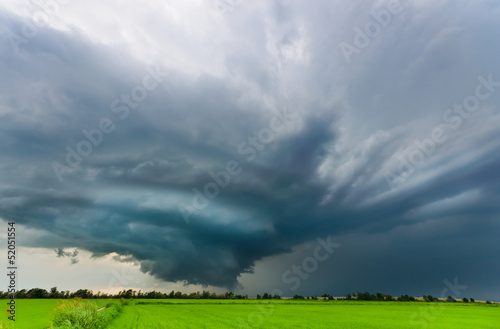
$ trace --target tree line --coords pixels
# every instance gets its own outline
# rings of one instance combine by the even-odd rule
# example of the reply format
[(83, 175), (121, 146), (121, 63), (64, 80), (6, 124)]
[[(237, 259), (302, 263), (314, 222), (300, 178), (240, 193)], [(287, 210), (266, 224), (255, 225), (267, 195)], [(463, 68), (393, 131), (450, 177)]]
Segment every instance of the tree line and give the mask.
[[(379, 292), (375, 294), (371, 294), (368, 292), (353, 292), (345, 295), (345, 297), (334, 297), (328, 294), (324, 294), (320, 297), (324, 300), (349, 300), (372, 301), (414, 301), (418, 300), (413, 296), (410, 296), (406, 294), (399, 297), (393, 297), (392, 295)], [(291, 299), (302, 300), (318, 300), (318, 296), (308, 296), (294, 295)], [(438, 298), (431, 295), (424, 295), (423, 297), (424, 301), (429, 302), (440, 302), (444, 300)], [(468, 303), (473, 303), (475, 302), (474, 298), (468, 298), (464, 297), (461, 302)], [(444, 301), (449, 302), (458, 302), (453, 297), (450, 296)], [(491, 302), (487, 301), (486, 303), (490, 304)]]
[[(40, 288), (33, 288), (28, 290), (24, 289), (16, 291), (14, 295), (16, 299), (70, 299), (74, 298), (89, 299), (132, 299), (190, 299), (247, 299), (249, 295), (239, 295), (229, 291), (222, 294), (210, 293), (209, 291), (195, 292), (188, 294), (178, 291), (173, 290), (169, 293), (164, 293), (157, 291), (142, 292), (141, 290), (138, 291), (131, 289), (121, 291), (115, 294), (111, 294), (99, 292), (95, 293), (91, 290), (85, 289), (80, 289), (74, 292), (66, 291), (58, 291), (57, 287), (52, 287), (50, 291)], [(11, 294), (0, 290), (0, 299), (10, 298)]]
[[(74, 298), (89, 299), (156, 299), (249, 299), (248, 295), (239, 295), (229, 291), (222, 294), (210, 293), (209, 291), (195, 292), (188, 294), (178, 291), (173, 290), (169, 293), (165, 293), (157, 291), (142, 292), (131, 289), (121, 291), (115, 294), (111, 294), (99, 292), (95, 293), (91, 290), (85, 289), (80, 289), (74, 292), (67, 291), (58, 291), (57, 287), (53, 287), (48, 291), (41, 288), (23, 289), (15, 292), (15, 299), (70, 299)], [(399, 297), (393, 297), (392, 295), (379, 292), (375, 294), (371, 294), (368, 292), (353, 292), (345, 295), (345, 297), (334, 297), (328, 294), (324, 294), (320, 297), (324, 300), (351, 300), (374, 301), (416, 301), (415, 297), (406, 294)], [(264, 293), (263, 295), (257, 294), (256, 299), (262, 299), (266, 300), (275, 299), (281, 299), (281, 296)], [(308, 296), (294, 295), (291, 299), (300, 300), (318, 300), (318, 296)], [(439, 302), (443, 300), (431, 295), (424, 295), (423, 298), (425, 302)], [(10, 298), (11, 294), (0, 290), (0, 299)], [(468, 303), (475, 303), (474, 298), (468, 298), (464, 297), (461, 302)], [(449, 295), (445, 302), (456, 302), (456, 300)], [(492, 302), (486, 301), (489, 305)]]

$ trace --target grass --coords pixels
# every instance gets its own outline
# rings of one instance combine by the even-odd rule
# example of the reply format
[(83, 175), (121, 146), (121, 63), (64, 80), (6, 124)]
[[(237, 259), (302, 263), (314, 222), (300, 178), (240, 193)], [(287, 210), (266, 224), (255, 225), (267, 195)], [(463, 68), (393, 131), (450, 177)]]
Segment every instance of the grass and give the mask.
[[(112, 329), (173, 328), (177, 329), (196, 328), (216, 329), (261, 328), (306, 328), (310, 329), (329, 328), (340, 328), (344, 329), (357, 328), (445, 328), (500, 328), (500, 308), (498, 304), (488, 305), (482, 304), (405, 302), (321, 301), (296, 301), (292, 300), (274, 301), (250, 300), (136, 300), (122, 306), (117, 300), (93, 300), (94, 306), (100, 308), (111, 302), (110, 306), (99, 313), (97, 327)], [(18, 310), (15, 328), (28, 329), (44, 329), (50, 327), (51, 317), (55, 315), (58, 305), (69, 301), (43, 300), (18, 300)]]
[[(16, 321), (14, 322), (7, 319), (7, 315), (5, 312), (0, 320), (0, 329), (42, 329), (49, 328), (51, 324), (51, 318), (53, 310), (57, 307), (58, 303), (62, 302), (67, 300), (43, 299), (18, 299), (16, 302)], [(101, 300), (94, 300), (98, 308), (103, 307), (110, 302), (114, 303), (119, 302), (116, 300)], [(0, 302), (6, 303), (7, 299)]]
[(325, 328), (429, 328), (499, 328), (500, 309), (497, 305), (491, 306), (456, 303), (456, 304), (412, 302), (367, 302), (345, 301), (326, 302), (322, 301), (296, 301), (274, 302), (252, 301), (199, 301), (197, 305), (195, 301), (156, 301), (137, 301), (134, 305), (124, 308), (122, 314), (110, 324), (109, 329), (172, 328), (184, 329), (191, 328), (221, 329), (232, 328), (306, 328), (310, 329)]
[(99, 321), (97, 309), (97, 304), (92, 301), (69, 300), (60, 302), (53, 312), (53, 318), (52, 323), (55, 328), (74, 328), (72, 327), (88, 329), (98, 328), (99, 324)]

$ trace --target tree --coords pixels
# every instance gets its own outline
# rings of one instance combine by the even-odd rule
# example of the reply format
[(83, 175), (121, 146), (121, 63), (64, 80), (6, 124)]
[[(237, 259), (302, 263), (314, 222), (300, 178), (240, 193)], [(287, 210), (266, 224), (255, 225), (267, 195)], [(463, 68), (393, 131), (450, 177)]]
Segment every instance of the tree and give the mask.
[(468, 303), (470, 301), (465, 297), (461, 300), (465, 303)]
[(448, 302), (456, 302), (456, 301), (453, 297), (449, 296), (448, 296), (446, 300)]
[(423, 296), (425, 301), (428, 302), (434, 302), (435, 300), (433, 296), (431, 295), (425, 296), (425, 295)]
[(474, 298), (470, 298), (470, 302), (473, 303), (475, 302)]
[(57, 287), (53, 287), (50, 289), (49, 298), (53, 298), (56, 299), (60, 297), (60, 293), (58, 292)]
[(37, 299), (46, 298), (50, 295), (49, 294), (45, 289), (38, 288), (34, 288), (32, 289), (31, 289), (27, 292), (26, 297), (31, 298)]

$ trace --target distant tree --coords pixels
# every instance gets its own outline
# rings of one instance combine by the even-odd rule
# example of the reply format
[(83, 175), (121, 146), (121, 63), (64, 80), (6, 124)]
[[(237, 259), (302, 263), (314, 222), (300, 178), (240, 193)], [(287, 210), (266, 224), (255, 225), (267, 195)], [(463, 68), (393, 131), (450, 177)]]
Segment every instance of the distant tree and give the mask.
[(126, 290), (128, 291), (124, 291), (121, 297), (126, 299), (130, 299), (134, 297), (136, 292), (131, 289)]
[(448, 296), (446, 300), (448, 302), (456, 302), (456, 301), (453, 297), (449, 296)]
[(352, 298), (351, 294), (349, 293), (347, 293), (346, 296), (346, 300), (351, 300)]
[(27, 291), (26, 289), (22, 289), (15, 292), (15, 298), (20, 299), (26, 298)]
[(486, 302), (486, 304), (492, 304), (492, 301), (491, 303), (488, 299)]
[(70, 295), (71, 298), (75, 298), (89, 299), (93, 297), (93, 293), (92, 290), (84, 289), (80, 289), (75, 292), (71, 294)]
[(37, 288), (32, 288), (34, 289), (30, 289), (26, 294), (26, 297), (28, 298), (39, 299), (46, 298), (50, 295), (49, 294), (45, 289)]
[(474, 298), (470, 298), (470, 302), (473, 303), (475, 302)]
[(396, 299), (399, 301), (415, 301), (415, 297), (412, 296), (408, 296), (406, 293), (405, 295), (402, 295)]
[(49, 292), (48, 298), (53, 298), (55, 299), (60, 298), (60, 294), (57, 289), (57, 287), (52, 287), (50, 290), (50, 294)]
[(394, 297), (391, 295), (385, 295), (385, 300), (390, 301), (394, 301)]
[(469, 300), (465, 297), (461, 300), (465, 303), (469, 303)]
[(256, 299), (261, 299), (262, 298), (260, 294), (257, 294)]
[(376, 297), (377, 300), (379, 301), (383, 301), (385, 298), (384, 294), (380, 292), (377, 292)]

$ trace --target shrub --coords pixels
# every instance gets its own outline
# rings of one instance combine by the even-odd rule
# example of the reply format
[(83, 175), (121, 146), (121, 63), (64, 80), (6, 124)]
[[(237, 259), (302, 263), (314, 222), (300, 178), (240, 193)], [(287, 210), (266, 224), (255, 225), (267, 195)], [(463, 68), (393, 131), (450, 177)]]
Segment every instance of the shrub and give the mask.
[(123, 307), (121, 303), (110, 303), (106, 304), (111, 306), (106, 306), (106, 309), (101, 311), (102, 312), (98, 312), (98, 319), (99, 327), (97, 328), (105, 328), (108, 323), (116, 317), (117, 317), (122, 308)]
[(122, 303), (107, 303), (105, 309), (97, 313), (97, 306), (94, 302), (84, 301), (80, 299), (76, 299), (74, 300), (64, 301), (55, 308), (53, 312), (52, 329), (98, 329), (105, 328), (121, 311), (122, 307)]
[(76, 300), (63, 301), (54, 309), (52, 322), (55, 327), (68, 328), (80, 328), (84, 329), (97, 327), (99, 322), (98, 317), (97, 307), (95, 303), (91, 302)]

